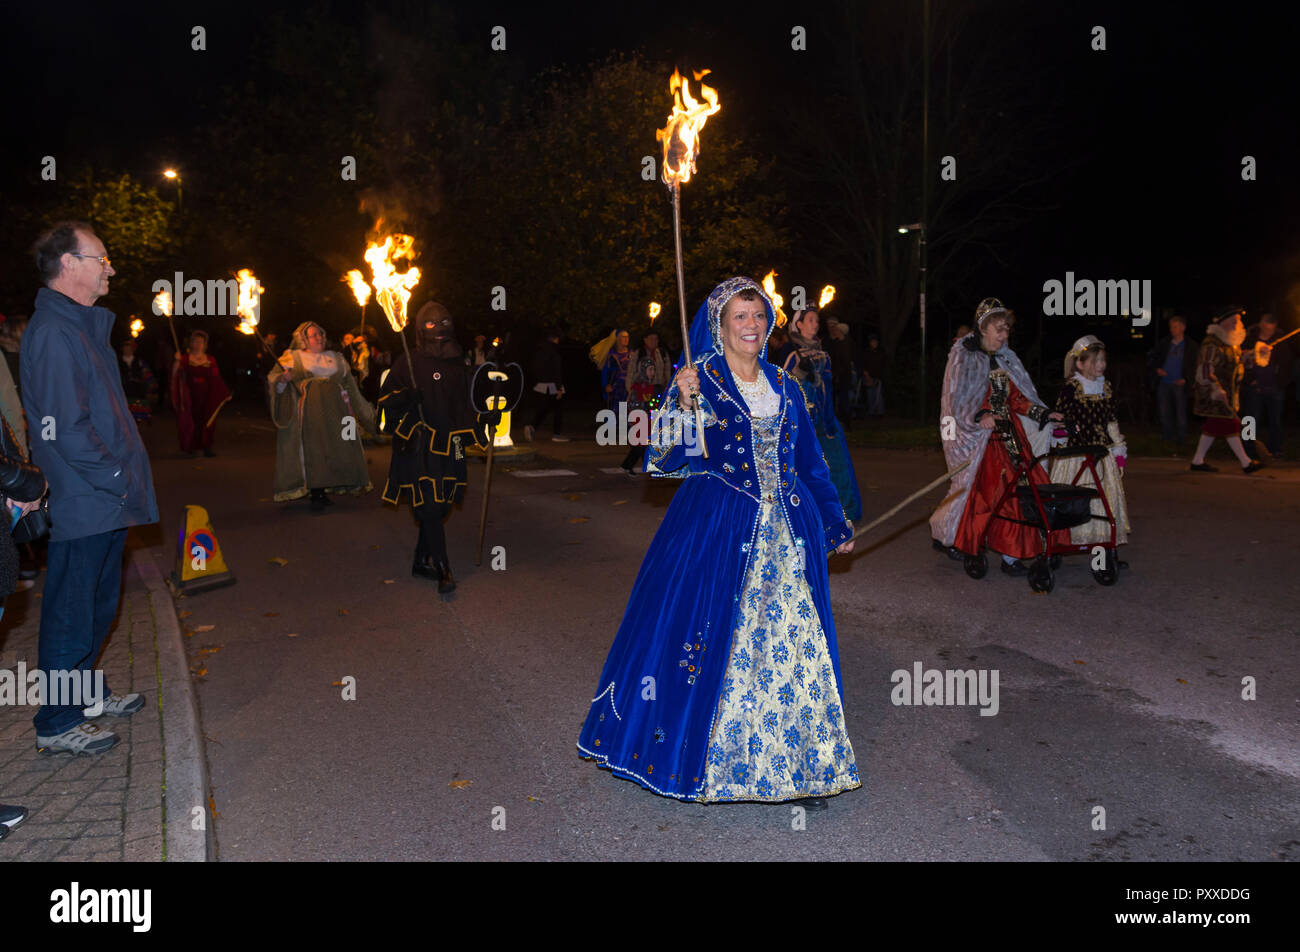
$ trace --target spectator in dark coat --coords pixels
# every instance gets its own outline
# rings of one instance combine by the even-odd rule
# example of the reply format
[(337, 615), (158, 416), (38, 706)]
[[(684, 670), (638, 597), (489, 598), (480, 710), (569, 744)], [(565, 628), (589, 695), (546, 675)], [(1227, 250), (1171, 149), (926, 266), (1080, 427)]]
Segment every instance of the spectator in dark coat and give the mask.
[(885, 352), (880, 348), (880, 342), (876, 333), (868, 336), (867, 347), (862, 354), (863, 382), (866, 392), (866, 414), (870, 417), (879, 417), (884, 415), (885, 410), (882, 379), (886, 368), (887, 360)]
[(535, 413), (531, 423), (525, 427), (525, 439), (532, 442), (537, 425), (541, 425), (547, 414), (554, 412), (553, 442), (568, 442), (568, 437), (562, 435), (562, 401), (565, 391), (563, 380), (561, 355), (558, 350), (559, 336), (558, 331), (550, 331), (534, 356), (533, 367)]
[[(33, 314), (23, 341), (20, 360), (23, 404), (29, 423), (33, 458), (50, 485), (51, 530), (38, 645), (38, 664), (50, 685), (53, 671), (101, 676), (94, 666), (118, 608), (126, 527), (159, 521), (148, 457), (125, 398), (110, 335), (116, 315), (94, 303), (107, 292), (113, 270), (103, 243), (84, 222), (62, 222), (49, 229), (34, 246), (36, 263), (46, 286), (38, 291)], [(43, 753), (101, 753), (115, 745), (118, 736), (89, 722), (81, 704), (49, 696), (34, 718), (37, 750)], [(100, 680), (103, 695), (86, 709), (124, 718), (145, 706), (141, 694), (116, 695)]]
[(1242, 390), (1242, 417), (1254, 419), (1257, 434), (1264, 435), (1264, 440), (1242, 440), (1252, 459), (1260, 459), (1265, 448), (1268, 456), (1281, 457), (1283, 450), (1282, 418), (1285, 392), (1289, 384), (1294, 361), (1291, 352), (1293, 338), (1274, 347), (1256, 348), (1257, 341), (1266, 345), (1279, 336), (1277, 319), (1272, 313), (1264, 313), (1258, 323), (1248, 327), (1242, 350), (1245, 371)]
[(858, 372), (853, 359), (853, 350), (848, 337), (849, 326), (831, 319), (827, 322), (828, 336), (825, 348), (830, 358), (833, 384), (833, 395), (835, 413), (847, 430), (851, 423), (851, 413), (849, 407), (849, 395), (855, 384)]
[(1152, 384), (1156, 391), (1163, 440), (1182, 444), (1187, 438), (1188, 399), (1195, 379), (1198, 345), (1186, 336), (1187, 321), (1180, 315), (1173, 315), (1169, 322), (1170, 335), (1160, 340), (1149, 355), (1148, 364), (1152, 372)]

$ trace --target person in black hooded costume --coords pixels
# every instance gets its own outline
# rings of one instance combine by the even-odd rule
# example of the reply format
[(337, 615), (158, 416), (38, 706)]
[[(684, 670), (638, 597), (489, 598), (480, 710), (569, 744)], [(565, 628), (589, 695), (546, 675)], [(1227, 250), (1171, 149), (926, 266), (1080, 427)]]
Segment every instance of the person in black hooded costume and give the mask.
[(472, 444), (487, 448), (487, 427), (500, 422), (500, 412), (477, 413), (471, 403), (470, 378), (449, 311), (437, 302), (428, 301), (418, 311), (414, 323), (416, 342), (409, 366), (405, 354), (396, 360), (382, 387), (377, 406), (383, 413), (384, 431), (395, 435), (389, 473), (382, 497), (385, 501), (399, 505), (406, 494), (420, 526), (411, 575), (438, 581), (439, 594), (450, 594), (457, 586), (448, 561), (443, 523), (453, 505), (462, 503), (467, 483), (466, 449)]

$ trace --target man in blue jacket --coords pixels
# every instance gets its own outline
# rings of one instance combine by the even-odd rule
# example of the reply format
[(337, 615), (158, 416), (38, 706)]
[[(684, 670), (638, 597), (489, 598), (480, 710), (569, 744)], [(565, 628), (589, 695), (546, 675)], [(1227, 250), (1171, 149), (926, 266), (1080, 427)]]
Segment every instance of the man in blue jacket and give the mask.
[(51, 529), (38, 644), (38, 665), (45, 676), (48, 695), (34, 719), (39, 753), (102, 753), (117, 744), (117, 736), (87, 719), (101, 714), (128, 717), (145, 706), (141, 694), (114, 695), (102, 680), (97, 682), (101, 697), (82, 698), (88, 707), (53, 692), (58, 673), (75, 673), (80, 684), (103, 676), (94, 667), (118, 609), (126, 527), (159, 521), (149, 460), (127, 404), (109, 337), (116, 315), (93, 303), (107, 292), (109, 278), (114, 274), (104, 245), (85, 222), (60, 222), (43, 233), (33, 250), (45, 287), (39, 290), (20, 353), (22, 395), (34, 460), (43, 470), (50, 488)]

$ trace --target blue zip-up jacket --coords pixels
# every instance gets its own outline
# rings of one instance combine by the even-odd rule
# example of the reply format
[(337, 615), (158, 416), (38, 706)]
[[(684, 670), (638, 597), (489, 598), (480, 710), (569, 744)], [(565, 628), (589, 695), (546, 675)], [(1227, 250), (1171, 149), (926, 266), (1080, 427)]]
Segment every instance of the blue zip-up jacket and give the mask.
[(109, 335), (116, 316), (106, 308), (83, 306), (57, 291), (42, 287), (20, 347), (20, 370), (23, 406), (26, 414), (33, 460), (42, 469), (50, 487), (51, 541), (65, 541), (159, 520), (149, 459), (125, 397)]

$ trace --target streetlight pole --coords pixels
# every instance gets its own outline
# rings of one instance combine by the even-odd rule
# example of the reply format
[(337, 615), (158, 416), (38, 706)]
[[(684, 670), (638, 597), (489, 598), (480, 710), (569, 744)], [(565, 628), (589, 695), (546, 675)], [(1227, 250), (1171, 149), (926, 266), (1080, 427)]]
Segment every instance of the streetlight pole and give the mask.
[(927, 331), (926, 321), (927, 255), (926, 233), (928, 221), (928, 199), (930, 176), (928, 160), (928, 116), (930, 73), (930, 0), (924, 0), (923, 27), (923, 137), (922, 160), (922, 204), (919, 235), (919, 314), (921, 347), (920, 388), (919, 401), (922, 421), (924, 421), (926, 409)]
[(176, 183), (178, 200), (177, 207), (178, 215), (183, 211), (183, 193), (182, 180), (178, 172), (175, 169), (169, 168), (163, 171), (163, 176), (170, 181)]

